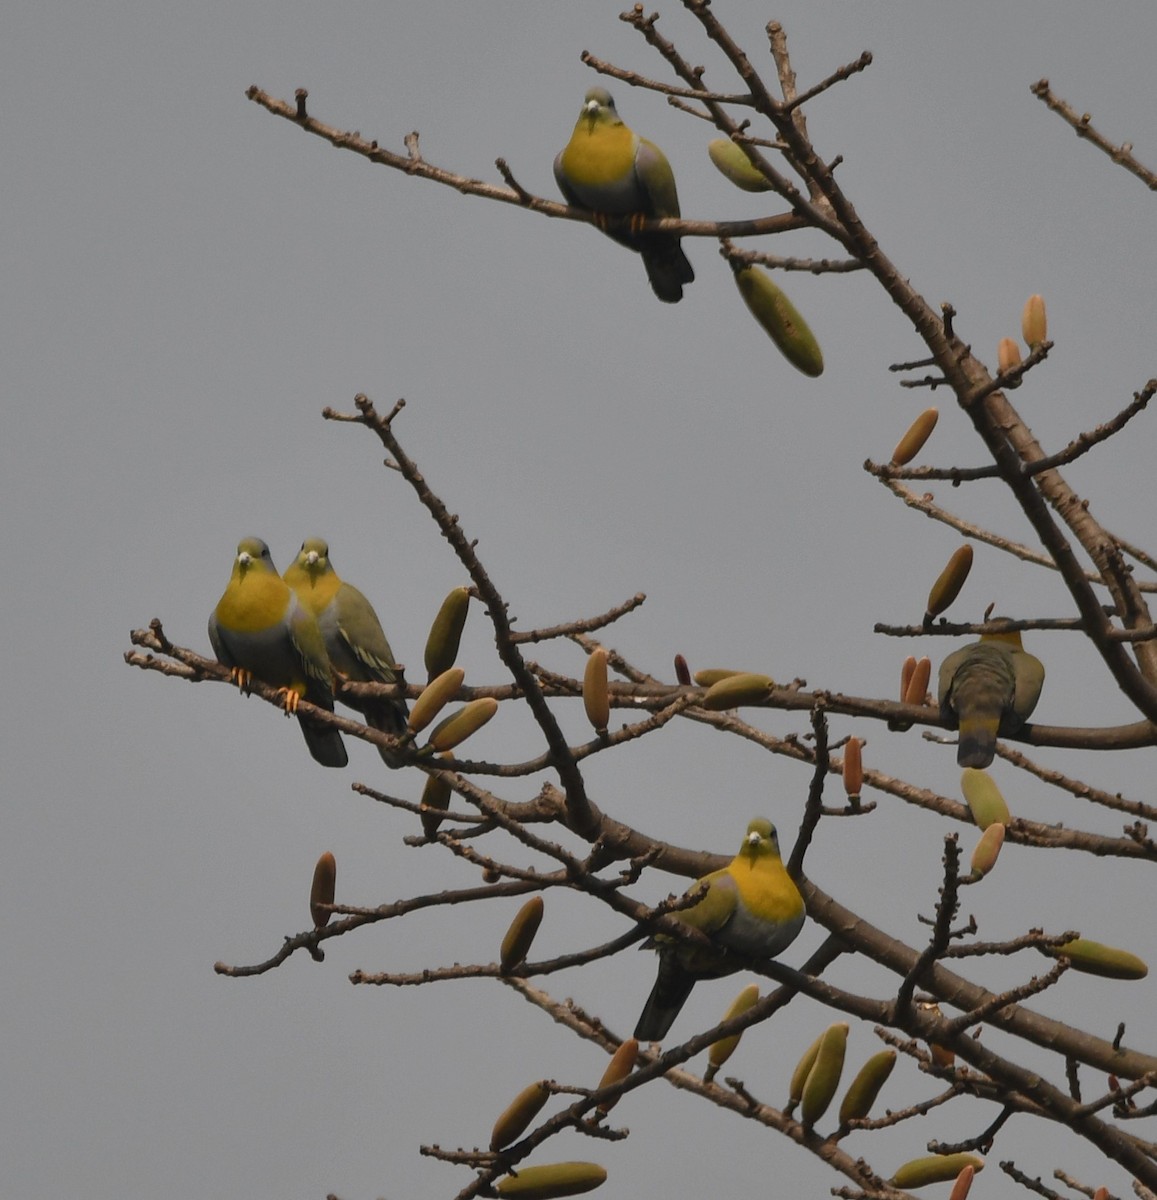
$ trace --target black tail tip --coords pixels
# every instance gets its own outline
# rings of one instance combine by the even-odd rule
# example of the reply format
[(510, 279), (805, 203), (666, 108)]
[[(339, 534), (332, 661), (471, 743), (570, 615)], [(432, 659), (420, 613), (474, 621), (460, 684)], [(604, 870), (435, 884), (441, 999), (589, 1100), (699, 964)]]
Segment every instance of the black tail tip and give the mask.
[(962, 736), (959, 741), (957, 757), (958, 766), (965, 768), (985, 769), (992, 764), (995, 754), (995, 742), (983, 741), (971, 736)]

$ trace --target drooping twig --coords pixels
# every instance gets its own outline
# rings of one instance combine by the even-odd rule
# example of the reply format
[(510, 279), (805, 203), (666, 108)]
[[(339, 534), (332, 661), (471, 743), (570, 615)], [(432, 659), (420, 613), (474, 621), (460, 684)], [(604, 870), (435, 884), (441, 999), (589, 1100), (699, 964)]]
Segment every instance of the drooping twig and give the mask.
[(1133, 147), (1131, 143), (1113, 144), (1096, 130), (1088, 113), (1078, 115), (1074, 109), (1052, 92), (1047, 78), (1043, 78), (1031, 86), (1032, 93), (1066, 121), (1074, 129), (1078, 136), (1090, 142), (1105, 153), (1116, 163), (1135, 175), (1151, 190), (1157, 190), (1157, 174), (1142, 164), (1132, 154)]

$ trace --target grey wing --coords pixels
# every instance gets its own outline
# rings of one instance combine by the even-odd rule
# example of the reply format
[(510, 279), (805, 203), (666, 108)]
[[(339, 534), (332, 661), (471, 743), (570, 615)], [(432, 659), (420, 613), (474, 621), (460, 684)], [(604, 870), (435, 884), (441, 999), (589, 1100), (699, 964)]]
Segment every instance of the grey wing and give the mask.
[(1017, 660), (1015, 671), (1016, 679), (1013, 706), (1014, 710), (1022, 722), (1027, 720), (1035, 708), (1041, 693), (1045, 676), (1044, 664), (1034, 656), (1024, 651), (1019, 651), (1016, 656)]
[(952, 685), (956, 672), (971, 647), (967, 646), (957, 650), (947, 656), (941, 665), (938, 676), (938, 700), (942, 715), (946, 719), (950, 719), (954, 716), (950, 703)]
[(208, 634), (211, 645), (218, 662), (230, 668), (236, 665), (232, 657), (229, 653), (219, 631), (215, 609), (208, 621)]
[(653, 216), (678, 218), (681, 214), (673, 172), (665, 155), (655, 144), (644, 138), (639, 138), (635, 159), (635, 173), (638, 189), (646, 199), (647, 207)]
[(576, 207), (586, 207), (570, 187), (562, 168), (563, 151), (559, 151), (554, 160), (553, 169), (557, 186), (569, 205)]

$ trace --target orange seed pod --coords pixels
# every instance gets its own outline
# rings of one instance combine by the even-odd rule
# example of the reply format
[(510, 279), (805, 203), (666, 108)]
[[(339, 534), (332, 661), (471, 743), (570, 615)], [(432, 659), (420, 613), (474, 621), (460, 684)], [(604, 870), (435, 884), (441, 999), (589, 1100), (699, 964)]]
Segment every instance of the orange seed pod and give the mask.
[(333, 905), (336, 885), (336, 861), (334, 855), (327, 851), (320, 856), (315, 867), (311, 889), (310, 902), (311, 916), (315, 927), (320, 929), (328, 923), (333, 914), (321, 905)]

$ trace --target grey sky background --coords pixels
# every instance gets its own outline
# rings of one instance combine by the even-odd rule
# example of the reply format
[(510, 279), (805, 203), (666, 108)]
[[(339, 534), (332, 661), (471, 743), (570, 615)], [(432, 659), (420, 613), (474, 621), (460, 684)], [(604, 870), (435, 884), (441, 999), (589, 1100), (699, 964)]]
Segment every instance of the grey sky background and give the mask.
[[(428, 623), (463, 571), (368, 433), (319, 419), (363, 390), (382, 408), (405, 396), (399, 436), (472, 537), (523, 629), (593, 615), (642, 590), (649, 600), (606, 638), (642, 668), (671, 679), (673, 654), (862, 695), (893, 696), (907, 645), (872, 634), (874, 621), (915, 621), (958, 535), (906, 511), (860, 469), (864, 458), (884, 459), (915, 414), (934, 402), (943, 411), (926, 460), (971, 466), (983, 458), (970, 426), (942, 393), (902, 390), (887, 365), (920, 356), (918, 340), (867, 276), (789, 276), (784, 285), (821, 340), (828, 368), (819, 381), (795, 373), (749, 318), (710, 239), (685, 242), (698, 276), (678, 307), (655, 301), (638, 259), (591, 230), (460, 196), (338, 152), (245, 100), (250, 83), (286, 98), (305, 85), (312, 114), (397, 148), (415, 127), (429, 161), (492, 180), (501, 155), (528, 189), (555, 197), (551, 166), (595, 77), (578, 59), (583, 48), (660, 79), (666, 68), (608, 5), (23, 4), (9, 12), (0, 49), (5, 436), (0, 443), (0, 497), (7, 519), (6, 819), (0, 852), (2, 1194), (15, 1197), (451, 1197), (469, 1176), (418, 1154), (419, 1144), (484, 1145), (497, 1112), (535, 1077), (592, 1086), (606, 1061), (500, 986), (469, 983), (398, 991), (351, 987), (348, 973), (492, 960), (516, 903), (437, 910), (329, 944), (324, 966), (301, 957), (254, 981), (216, 977), (213, 962), (260, 962), (305, 925), (312, 864), (326, 848), (337, 855), (339, 900), (366, 905), (478, 881), (445, 852), (402, 845), (418, 823), (350, 792), (357, 779), (417, 800), (419, 773), (387, 774), (370, 746), (352, 742), (344, 774), (315, 767), (293, 725), (223, 686), (192, 687), (124, 667), (129, 630), (159, 615), (173, 641), (207, 652), (206, 624), (242, 535), (264, 536), (283, 570), (306, 535), (328, 537), (336, 568), (374, 600), (397, 654), (417, 679)], [(1153, 374), (1154, 203), (1142, 184), (1087, 146), (1028, 92), (1039, 77), (1154, 166), (1152, 63), (1157, 13), (1150, 4), (971, 6), (720, 2), (715, 9), (770, 81), (764, 23), (783, 21), (802, 88), (870, 48), (875, 65), (809, 106), (809, 129), (883, 249), (991, 362), (1032, 291), (1046, 295), (1056, 350), (1013, 399), (1048, 450), (1108, 418)], [(681, 844), (730, 853), (751, 815), (770, 815), (789, 848), (808, 785), (807, 771), (683, 724), (588, 764), (591, 795), (610, 814)], [(615, 1110), (633, 1136), (617, 1145), (564, 1139), (546, 1157), (603, 1161), (609, 1198), (827, 1189), (839, 1180), (788, 1143), (653, 1084)], [(1073, 927), (1157, 961), (1143, 870), (1009, 846), (992, 878), (964, 895), (986, 938)], [(917, 945), (936, 898), (945, 821), (885, 798), (870, 819), (824, 822), (806, 868), (819, 885)], [(611, 84), (624, 120), (666, 150), (689, 218), (740, 217), (783, 208), (733, 190), (703, 152), (712, 132), (651, 94)], [(1153, 427), (1146, 417), (1067, 473), (1114, 532), (1146, 544), (1152, 531)], [(1037, 716), (1048, 724), (1118, 724), (1133, 713), (1077, 638), (1037, 634), (1030, 643), (1050, 672)], [(1035, 1007), (1152, 1051), (1153, 979), (1130, 985), (1070, 977)], [(984, 548), (953, 614), (1071, 615), (1058, 580)], [(792, 1065), (833, 1014), (802, 1000), (747, 1038), (732, 1066), (758, 1096), (782, 1105)], [(598, 968), (545, 981), (628, 1033), (652, 984), (653, 958), (630, 953)], [(1124, 1195), (1128, 1180), (1101, 1177), (1061, 1130), (1049, 1138), (1011, 1123), (976, 1194), (1011, 1195), (998, 1158), (1046, 1175), (1056, 1166)], [(902, 1129), (844, 1143), (887, 1173), (928, 1141), (976, 1134), (996, 1113), (962, 1103)], [(867, 763), (957, 796), (953, 749), (869, 727)], [(1152, 750), (1105, 758), (1058, 750), (1037, 757), (1100, 786), (1147, 800), (1155, 767)], [(996, 764), (1014, 814), (1116, 833), (1125, 819), (1062, 798)], [(552, 894), (536, 954), (576, 949), (622, 931), (610, 914)], [(950, 508), (1021, 540), (1032, 535), (997, 487), (985, 484), (935, 493)], [(539, 751), (530, 722), (507, 705), (471, 753), (521, 759)], [(722, 90), (738, 85), (674, 3), (661, 26)], [(502, 678), (482, 613), (473, 611), (461, 658), (472, 683)], [(701, 984), (671, 1036), (707, 1027), (743, 983)], [(881, 1100), (893, 1108), (934, 1094), (937, 1085), (901, 1063)], [(973, 973), (1003, 987), (1042, 967), (1021, 957)], [(765, 244), (777, 253), (835, 255), (835, 248), (808, 234)], [(894, 982), (845, 966), (834, 977), (887, 995)], [(582, 670), (577, 648), (553, 645), (540, 658), (560, 670)], [(853, 1066), (878, 1048), (869, 1028), (852, 1028)], [(821, 939), (808, 927), (784, 958), (798, 965)], [(635, 890), (655, 900), (683, 882), (655, 875)], [(589, 736), (579, 705), (559, 706), (576, 741)], [(768, 730), (806, 732), (802, 716), (767, 714)], [(950, 643), (920, 643), (937, 663)], [(529, 799), (540, 779), (504, 791)]]

